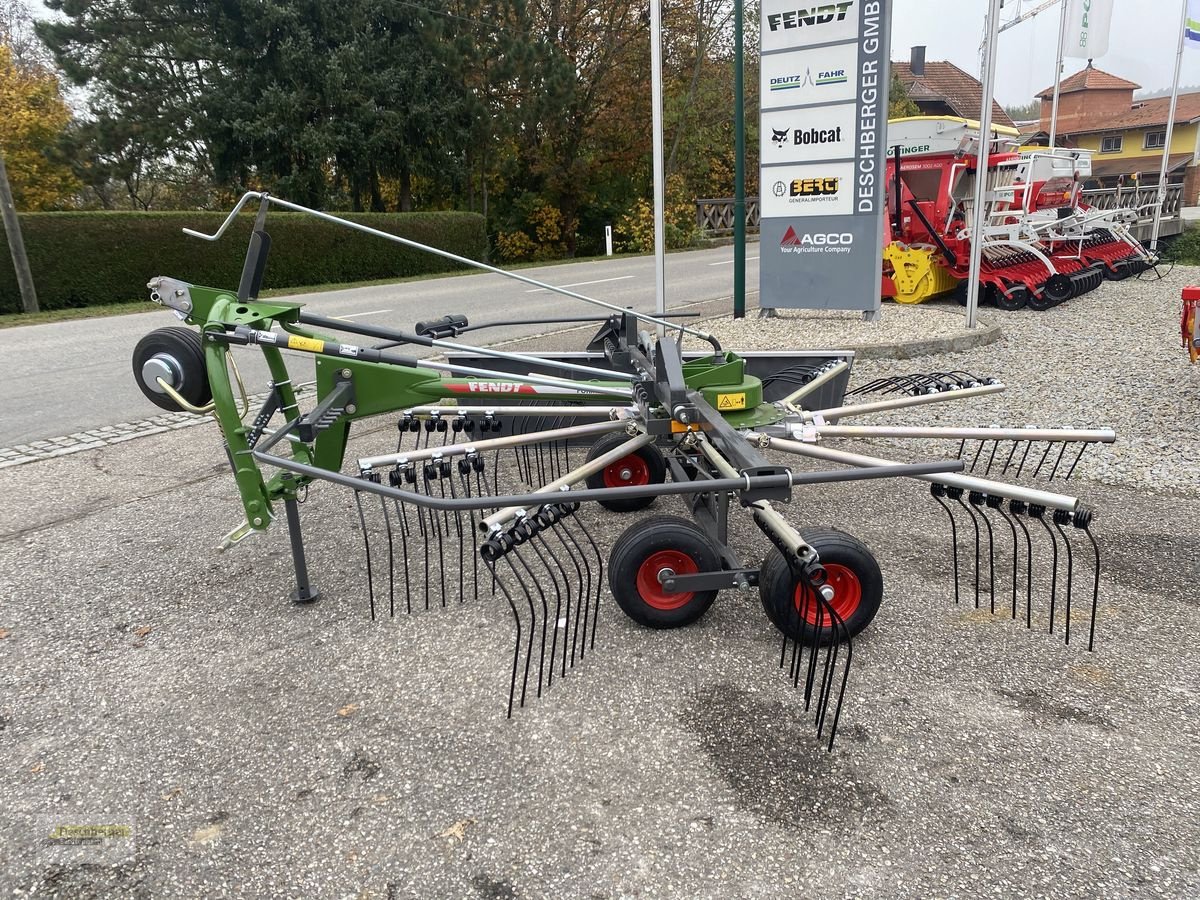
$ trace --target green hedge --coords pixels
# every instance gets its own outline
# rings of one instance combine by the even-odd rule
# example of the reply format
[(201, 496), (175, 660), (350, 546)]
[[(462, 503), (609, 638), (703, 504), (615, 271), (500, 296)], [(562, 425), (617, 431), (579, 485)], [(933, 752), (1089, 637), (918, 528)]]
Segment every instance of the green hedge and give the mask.
[[(237, 288), (253, 217), (246, 213), (216, 242), (206, 242), (181, 234), (184, 226), (212, 234), (224, 219), (224, 214), (207, 212), (82, 212), (21, 214), (21, 226), (41, 309), (80, 307), (130, 301), (147, 296), (145, 285), (152, 276), (163, 275), (206, 286)], [(264, 288), (281, 288), (431, 274), (463, 268), (438, 256), (330, 224), (306, 215), (271, 211), (266, 225), (273, 241), (263, 284)], [(477, 214), (454, 212), (395, 214), (346, 214), (345, 218), (472, 259), (485, 260), (488, 245), (484, 219)], [(7, 247), (0, 243), (0, 315), (21, 310), (18, 288)]]

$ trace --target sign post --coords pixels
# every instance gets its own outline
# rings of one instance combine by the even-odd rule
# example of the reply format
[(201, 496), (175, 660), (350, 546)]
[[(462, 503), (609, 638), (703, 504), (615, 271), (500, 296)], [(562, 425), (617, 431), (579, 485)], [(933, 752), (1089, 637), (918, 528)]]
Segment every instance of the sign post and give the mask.
[(878, 318), (881, 304), (882, 228), (886, 205), (885, 179), (890, 47), (890, 4), (884, 0), (845, 0), (817, 3), (800, 0), (762, 0), (761, 26), (760, 139), (760, 305), (766, 315), (778, 308), (862, 310), (868, 319)]

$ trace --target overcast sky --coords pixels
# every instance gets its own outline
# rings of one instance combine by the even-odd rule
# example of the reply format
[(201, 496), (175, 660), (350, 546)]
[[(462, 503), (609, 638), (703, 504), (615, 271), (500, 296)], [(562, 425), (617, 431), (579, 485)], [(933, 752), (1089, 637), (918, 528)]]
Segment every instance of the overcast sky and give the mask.
[[(1181, 0), (1115, 0), (1108, 54), (1094, 61), (1094, 66), (1137, 83), (1147, 90), (1171, 87), (1175, 63)], [(906, 59), (911, 45), (927, 44), (927, 60), (950, 60), (973, 75), (979, 75), (979, 50), (988, 4), (987, 0), (895, 0), (893, 10), (892, 59)], [(1004, 106), (1028, 103), (1038, 91), (1053, 84), (1059, 14), (1057, 6), (1000, 34), (996, 96)], [(1200, 85), (1200, 50), (1186, 49), (1181, 79), (1182, 85)], [(1065, 60), (1064, 77), (1084, 67), (1086, 60)], [(1018, 0), (1006, 0), (1002, 18), (1012, 18)], [(1034, 9), (1041, 0), (1023, 0), (1022, 10)]]

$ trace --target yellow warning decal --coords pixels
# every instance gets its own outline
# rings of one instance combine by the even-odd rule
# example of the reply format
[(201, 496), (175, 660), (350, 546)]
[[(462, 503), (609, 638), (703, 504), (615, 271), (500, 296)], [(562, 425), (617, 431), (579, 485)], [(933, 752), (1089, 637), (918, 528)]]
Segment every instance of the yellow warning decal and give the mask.
[(686, 425), (673, 421), (671, 423), (671, 433), (683, 433), (701, 430), (700, 429), (700, 425), (694, 423)]
[(287, 345), (289, 349), (301, 350), (319, 353), (324, 351), (325, 343), (323, 340), (294, 335), (289, 335)]
[(722, 411), (742, 410), (746, 409), (746, 393), (718, 394), (717, 401), (717, 410)]

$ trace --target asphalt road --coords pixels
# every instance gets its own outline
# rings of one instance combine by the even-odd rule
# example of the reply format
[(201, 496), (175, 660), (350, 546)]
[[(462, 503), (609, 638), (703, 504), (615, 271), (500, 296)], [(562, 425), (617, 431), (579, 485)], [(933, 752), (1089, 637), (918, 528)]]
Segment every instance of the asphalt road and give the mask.
[[(147, 313), (0, 329), (0, 381), (6, 390), (0, 427), (0, 448), (149, 417), (158, 411), (141, 395), (130, 373), (131, 354), (138, 340), (153, 329), (176, 322), (169, 312), (155, 308)], [(587, 315), (592, 309), (581, 302), (496, 275), (483, 273), (302, 295), (286, 298), (303, 302), (321, 314), (375, 324), (411, 328), (415, 322), (452, 313), (465, 314), (472, 323), (522, 318)], [(646, 311), (654, 310), (654, 266), (652, 256), (583, 262), (521, 270), (522, 275), (579, 292), (607, 302)], [(669, 308), (732, 295), (732, 248), (721, 248), (674, 254), (667, 257), (666, 296)], [(467, 339), (480, 343), (492, 343), (547, 330), (547, 326), (505, 326), (471, 333)], [(265, 369), (255, 360), (242, 369), (252, 391), (264, 385)], [(757, 285), (757, 251), (750, 249), (746, 283)], [(186, 272), (164, 273), (187, 280)]]

